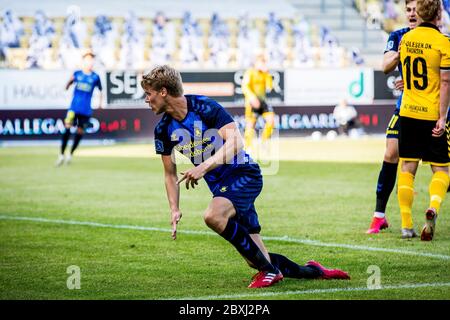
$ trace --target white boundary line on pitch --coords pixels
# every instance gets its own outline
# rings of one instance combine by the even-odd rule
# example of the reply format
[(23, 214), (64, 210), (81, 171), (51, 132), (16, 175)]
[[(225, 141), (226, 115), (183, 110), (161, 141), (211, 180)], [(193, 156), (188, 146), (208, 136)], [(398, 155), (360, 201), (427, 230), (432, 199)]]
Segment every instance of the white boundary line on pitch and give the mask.
[[(441, 254), (437, 254), (411, 251), (399, 249), (382, 248), (359, 245), (353, 245), (337, 243), (328, 243), (314, 240), (294, 238), (286, 236), (282, 237), (264, 236), (261, 238), (266, 241), (274, 241), (294, 243), (324, 247), (331, 247), (348, 249), (352, 250), (371, 251), (393, 253), (434, 258), (444, 260), (450, 260), (450, 256)], [(63, 220), (59, 219), (51, 219), (36, 217), (24, 217), (18, 216), (0, 215), (0, 220), (5, 220), (28, 221), (59, 224), (78, 225), (107, 228), (134, 230), (164, 232), (171, 233), (171, 229), (130, 225), (126, 225), (108, 224), (86, 221)], [(207, 235), (217, 236), (217, 234), (209, 231), (179, 230), (176, 234), (184, 234)]]
[(191, 297), (173, 298), (161, 299), (164, 300), (212, 300), (249, 298), (254, 297), (269, 297), (289, 295), (317, 294), (332, 293), (346, 292), (375, 291), (385, 290), (406, 289), (412, 289), (430, 287), (443, 287), (450, 286), (450, 282), (445, 283), (426, 283), (395, 285), (389, 285), (383, 286), (379, 289), (370, 289), (366, 287), (356, 287), (338, 288), (322, 289), (300, 290), (296, 291), (274, 292), (251, 293), (245, 294), (223, 295), (214, 295), (199, 297)]

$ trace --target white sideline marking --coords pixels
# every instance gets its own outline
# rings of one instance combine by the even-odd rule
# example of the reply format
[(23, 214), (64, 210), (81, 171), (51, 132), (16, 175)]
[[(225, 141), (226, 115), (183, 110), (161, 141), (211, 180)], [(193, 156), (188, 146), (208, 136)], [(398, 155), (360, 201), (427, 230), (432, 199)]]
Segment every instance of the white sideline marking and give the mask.
[(413, 284), (393, 285), (389, 285), (383, 286), (379, 289), (370, 289), (366, 287), (353, 287), (341, 288), (319, 289), (303, 290), (295, 291), (273, 292), (251, 293), (245, 294), (223, 295), (213, 295), (201, 297), (193, 297), (173, 298), (161, 299), (164, 300), (195, 300), (234, 299), (256, 297), (271, 297), (283, 295), (321, 294), (326, 293), (348, 292), (369, 291), (389, 290), (396, 289), (412, 289), (430, 287), (441, 287), (450, 286), (450, 282), (445, 283), (429, 283)]
[[(266, 241), (275, 241), (297, 243), (308, 245), (326, 247), (344, 248), (352, 250), (371, 251), (394, 253), (417, 256), (427, 257), (445, 260), (450, 260), (450, 256), (441, 254), (437, 254), (420, 252), (397, 249), (384, 248), (336, 243), (328, 243), (314, 240), (294, 238), (286, 236), (282, 237), (264, 236), (261, 238)], [(108, 224), (86, 221), (63, 220), (57, 219), (51, 219), (35, 217), (24, 217), (16, 216), (0, 215), (0, 220), (18, 220), (38, 222), (61, 224), (90, 226), (95, 227), (148, 231), (166, 232), (171, 234), (172, 230), (167, 228), (161, 228), (130, 225), (126, 225)], [(177, 234), (185, 234), (208, 235), (217, 236), (217, 234), (209, 231), (181, 230)]]

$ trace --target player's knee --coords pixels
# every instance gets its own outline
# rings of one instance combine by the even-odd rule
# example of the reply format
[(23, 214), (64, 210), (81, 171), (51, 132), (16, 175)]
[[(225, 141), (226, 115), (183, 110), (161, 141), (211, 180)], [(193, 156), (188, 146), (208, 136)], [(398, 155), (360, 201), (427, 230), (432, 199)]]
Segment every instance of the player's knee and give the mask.
[(77, 131), (77, 132), (79, 135), (83, 135), (84, 134), (84, 130), (82, 128), (78, 128)]
[(266, 126), (268, 126), (273, 127), (274, 125), (274, 116), (272, 115), (265, 117)]
[(398, 163), (399, 161), (399, 155), (397, 150), (386, 150), (384, 157), (384, 161), (390, 163)]
[(217, 211), (212, 209), (208, 209), (205, 213), (204, 216), (204, 220), (207, 226), (214, 230), (215, 231), (220, 233), (221, 232), (225, 229), (227, 221), (224, 219), (223, 215), (218, 212)]
[(246, 126), (244, 133), (244, 137), (249, 138), (247, 137), (251, 137), (253, 136), (255, 131), (253, 127), (254, 126)]
[(247, 122), (245, 127), (245, 131), (254, 130), (255, 124), (256, 123), (251, 122)]

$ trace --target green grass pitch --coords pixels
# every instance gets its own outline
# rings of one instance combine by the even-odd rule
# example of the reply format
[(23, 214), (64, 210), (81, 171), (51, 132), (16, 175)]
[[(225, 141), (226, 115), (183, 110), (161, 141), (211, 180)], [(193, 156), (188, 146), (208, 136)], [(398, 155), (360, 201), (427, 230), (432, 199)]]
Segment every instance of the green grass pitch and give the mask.
[[(380, 163), (369, 163), (282, 161), (277, 175), (264, 176), (264, 190), (256, 202), (263, 236), (274, 237), (265, 241), (269, 251), (281, 253), (302, 264), (313, 258), (328, 266), (337, 267), (348, 271), (353, 279), (349, 281), (305, 280), (287, 279), (270, 288), (258, 290), (246, 289), (255, 270), (249, 268), (237, 252), (223, 238), (210, 234), (201, 217), (211, 197), (204, 181), (197, 190), (181, 190), (181, 209), (183, 213), (177, 241), (171, 241), (168, 209), (160, 160), (153, 157), (75, 156), (71, 165), (58, 168), (53, 167), (58, 147), (0, 148), (0, 299), (179, 299), (183, 298), (226, 299), (450, 299), (450, 198), (444, 203), (439, 218), (434, 242), (422, 242), (418, 239), (400, 240), (400, 219), (395, 191), (388, 206), (388, 217), (391, 227), (378, 235), (366, 235), (374, 204), (374, 190)], [(416, 195), (413, 215), (416, 228), (420, 232), (424, 220), (423, 213), (428, 203), (428, 183), (431, 175), (428, 167), (420, 167), (416, 182)], [(72, 265), (79, 266), (81, 273), (80, 289), (67, 289), (67, 268)], [(382, 289), (368, 290), (367, 285), (371, 264), (380, 267)], [(68, 220), (102, 224), (67, 224)], [(151, 146), (143, 145), (143, 150), (151, 153)], [(30, 220), (19, 220), (11, 217), (26, 217)], [(282, 240), (286, 236), (295, 241)], [(139, 230), (138, 226), (152, 228)], [(185, 231), (202, 231), (197, 234)]]

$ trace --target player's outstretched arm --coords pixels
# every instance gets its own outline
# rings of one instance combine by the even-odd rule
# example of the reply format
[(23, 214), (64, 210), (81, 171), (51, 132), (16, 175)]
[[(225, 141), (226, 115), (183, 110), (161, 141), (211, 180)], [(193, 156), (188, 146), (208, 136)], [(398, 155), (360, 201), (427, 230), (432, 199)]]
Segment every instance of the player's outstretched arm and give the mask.
[(163, 163), (165, 179), (165, 185), (171, 213), (172, 239), (176, 240), (177, 225), (180, 220), (182, 216), (181, 212), (179, 208), (179, 186), (177, 183), (177, 175), (176, 164), (172, 161), (172, 157), (169, 155), (162, 155), (161, 158)]
[(67, 83), (65, 89), (68, 90), (70, 86), (74, 83), (74, 77), (73, 74)]
[(225, 142), (221, 148), (217, 150), (215, 154), (197, 166), (183, 173), (183, 177), (177, 181), (178, 186), (184, 180), (188, 190), (190, 184), (193, 189), (198, 184), (198, 180), (200, 179), (208, 172), (223, 164), (230, 163), (232, 162), (236, 154), (243, 149), (243, 144), (242, 137), (235, 123), (231, 122), (219, 129), (219, 134)]
[(103, 92), (101, 89), (99, 95), (99, 99), (98, 108), (101, 109), (102, 109), (103, 96)]

